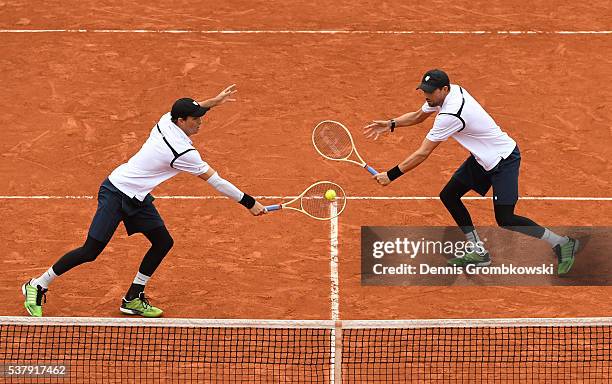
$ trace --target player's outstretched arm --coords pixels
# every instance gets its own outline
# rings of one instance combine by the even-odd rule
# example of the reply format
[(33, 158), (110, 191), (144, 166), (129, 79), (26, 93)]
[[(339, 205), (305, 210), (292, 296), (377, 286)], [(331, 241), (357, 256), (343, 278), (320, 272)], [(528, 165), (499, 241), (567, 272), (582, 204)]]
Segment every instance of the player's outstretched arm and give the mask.
[(226, 102), (232, 102), (236, 100), (232, 96), (237, 92), (236, 85), (232, 84), (221, 91), (218, 95), (214, 97), (198, 103), (205, 108), (211, 108), (222, 104)]
[(404, 114), (396, 118), (388, 120), (374, 120), (369, 124), (364, 127), (364, 133), (367, 138), (374, 138), (376, 141), (380, 134), (393, 132), (396, 127), (409, 126), (421, 123), (429, 117), (432, 113), (425, 113), (420, 109), (416, 111)]
[(441, 142), (431, 141), (425, 138), (420, 147), (403, 161), (395, 167), (385, 172), (372, 176), (381, 185), (385, 186), (391, 183), (391, 182), (405, 173), (415, 168), (427, 159), (430, 155)]
[(247, 208), (255, 217), (266, 213), (264, 206), (249, 195), (241, 191), (230, 182), (220, 177), (218, 173), (213, 169), (209, 167), (208, 171), (198, 176), (202, 179), (206, 181), (217, 190), (217, 191), (235, 201)]

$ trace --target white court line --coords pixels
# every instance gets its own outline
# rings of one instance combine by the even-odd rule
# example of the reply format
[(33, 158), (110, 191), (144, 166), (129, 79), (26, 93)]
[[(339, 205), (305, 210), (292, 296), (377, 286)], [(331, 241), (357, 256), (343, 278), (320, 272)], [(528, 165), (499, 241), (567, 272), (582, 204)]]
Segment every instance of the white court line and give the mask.
[[(331, 319), (335, 322), (339, 321), (339, 286), (338, 263), (338, 226), (337, 207), (335, 202), (330, 205), (330, 215), (333, 217), (330, 221), (330, 291), (331, 313)], [(337, 345), (338, 338), (341, 334), (341, 330), (337, 329), (332, 329), (331, 336), (331, 347), (330, 375), (331, 383), (334, 384), (338, 373), (337, 369), (341, 369), (341, 365), (335, 366), (339, 363), (338, 359), (341, 352), (341, 343)]]
[(435, 35), (439, 34), (458, 35), (607, 35), (612, 34), (612, 30), (557, 30), (553, 31), (533, 30), (504, 30), (488, 31), (484, 30), (470, 31), (455, 30), (439, 31), (395, 30), (192, 30), (174, 29), (163, 30), (141, 29), (0, 29), (0, 33), (116, 33), (147, 34), (263, 34), (314, 35), (333, 35), (337, 34), (346, 35)]
[(332, 384), (337, 383), (342, 383), (342, 366), (343, 334), (340, 316), (340, 293), (339, 264), (338, 232), (339, 222), (339, 218), (337, 215), (337, 204), (334, 202), (330, 207), (330, 214), (334, 218), (330, 220), (330, 276), (331, 288), (330, 292), (331, 310), (331, 318), (335, 325), (331, 333), (331, 344), (332, 352), (330, 380)]
[(330, 206), (331, 215), (336, 217), (330, 220), (330, 272), (331, 288), (330, 292), (331, 306), (331, 319), (334, 321), (340, 321), (339, 298), (339, 286), (338, 263), (338, 218), (336, 214), (338, 210), (335, 203)]
[(21, 195), (14, 195), (10, 196), (0, 196), (0, 199), (30, 199), (34, 200), (43, 199), (92, 199), (95, 197), (93, 196), (62, 196), (40, 195), (35, 195), (31, 196)]
[[(612, 201), (612, 197), (580, 197), (534, 196), (528, 196), (524, 197), (519, 197), (520, 200), (563, 201)], [(346, 198), (350, 200), (439, 200), (439, 196), (391, 196), (387, 197), (381, 196), (354, 196)], [(491, 197), (469, 196), (464, 196), (461, 200), (491, 200)]]
[[(527, 196), (518, 198), (521, 200), (550, 201), (612, 201), (612, 197), (583, 197), (561, 196)], [(26, 195), (0, 195), (0, 200), (17, 200), (21, 199), (36, 200), (63, 199), (81, 199), (86, 200), (93, 199), (96, 197), (91, 195), (73, 196), (45, 195), (34, 195), (30, 196)], [(346, 200), (439, 200), (439, 196), (348, 196)], [(223, 200), (228, 198), (224, 196), (207, 196), (185, 195), (173, 195), (171, 196), (156, 196), (155, 199), (186, 200)], [(274, 195), (270, 196), (253, 196), (257, 199), (275, 199), (279, 200), (296, 198), (298, 196), (287, 196)], [(491, 200), (491, 197), (469, 196), (464, 196), (462, 200)]]
[[(210, 319), (188, 318), (147, 318), (77, 317), (42, 317), (20, 316), (0, 316), (0, 325), (17, 325), (30, 326), (34, 325), (98, 327), (102, 326), (117, 327), (153, 327), (174, 328), (178, 327), (197, 328), (252, 328), (293, 329), (334, 329), (339, 325), (331, 320), (285, 320), (263, 319)], [(386, 329), (401, 328), (405, 329), (428, 328), (460, 328), (543, 327), (585, 327), (612, 326), (612, 317), (576, 317), (572, 318), (493, 318), (431, 319), (383, 320), (344, 320), (340, 326), (344, 329)]]

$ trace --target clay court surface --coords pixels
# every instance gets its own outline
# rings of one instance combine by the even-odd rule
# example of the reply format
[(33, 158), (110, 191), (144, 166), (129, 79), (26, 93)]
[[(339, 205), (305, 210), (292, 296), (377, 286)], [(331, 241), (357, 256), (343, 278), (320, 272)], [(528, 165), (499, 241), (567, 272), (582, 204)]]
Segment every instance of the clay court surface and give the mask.
[[(98, 186), (109, 173), (138, 150), (159, 118), (177, 97), (207, 98), (231, 83), (238, 84), (237, 102), (221, 106), (206, 115), (201, 132), (192, 139), (206, 161), (237, 186), (255, 196), (294, 195), (316, 180), (329, 179), (343, 186), (349, 196), (435, 196), (467, 154), (454, 140), (441, 145), (427, 162), (383, 190), (358, 167), (326, 161), (316, 154), (309, 140), (313, 126), (322, 119), (338, 119), (351, 128), (361, 154), (375, 168), (386, 171), (416, 149), (431, 126), (431, 120), (374, 142), (364, 139), (360, 129), (372, 118), (386, 118), (417, 109), (424, 100), (414, 89), (423, 71), (440, 66), (471, 93), (518, 143), (523, 155), (520, 183), (521, 197), (611, 197), (612, 99), (612, 34), (559, 34), (564, 30), (612, 31), (612, 15), (606, 1), (589, 2), (587, 7), (566, 0), (544, 5), (471, 2), (446, 7), (442, 1), (414, 4), (402, 2), (270, 2), (257, 6), (243, 2), (200, 5), (185, 1), (162, 6), (72, 1), (32, 8), (27, 2), (0, 1), (0, 29), (13, 31), (0, 34), (1, 104), (0, 182), (0, 289), (1, 315), (25, 315), (19, 285), (48, 268), (59, 256), (82, 243), (95, 209)], [(303, 319), (330, 319), (330, 225), (293, 212), (279, 212), (255, 219), (242, 207), (225, 199), (159, 199), (155, 201), (176, 243), (148, 285), (148, 293), (169, 317)], [(610, 287), (361, 287), (360, 280), (359, 230), (361, 225), (453, 225), (452, 219), (438, 200), (351, 200), (339, 221), (339, 316), (343, 319), (374, 319), (611, 316)], [(44, 315), (116, 317), (122, 295), (132, 280), (148, 244), (141, 234), (128, 238), (122, 226), (98, 261), (76, 268), (52, 284)], [(612, 226), (612, 201), (528, 200), (519, 202), (517, 211), (547, 226)], [(212, 196), (217, 193), (205, 183), (189, 175), (181, 175), (155, 189), (154, 196)], [(466, 201), (476, 225), (494, 225), (491, 200)], [(378, 34), (371, 31), (506, 31), (510, 30), (550, 32), (529, 34)], [(178, 33), (94, 32), (98, 30), (249, 30), (263, 33)], [(364, 34), (282, 33), (300, 30), (361, 30)], [(83, 29), (87, 32), (16, 33), (23, 29)], [(55, 199), (9, 198), (17, 196), (59, 196)]]

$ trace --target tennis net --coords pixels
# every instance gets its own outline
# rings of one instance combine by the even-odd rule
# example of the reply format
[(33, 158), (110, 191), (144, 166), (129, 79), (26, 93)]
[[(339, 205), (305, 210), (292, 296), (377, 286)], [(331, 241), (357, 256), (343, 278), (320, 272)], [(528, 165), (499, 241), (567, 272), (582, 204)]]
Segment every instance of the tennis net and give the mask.
[(612, 318), (531, 319), (364, 321), (291, 321), (255, 320), (48, 318), (0, 317), (0, 382), (106, 383), (173, 382), (211, 382), (380, 383), (408, 382), (413, 383), (608, 383), (612, 375)]

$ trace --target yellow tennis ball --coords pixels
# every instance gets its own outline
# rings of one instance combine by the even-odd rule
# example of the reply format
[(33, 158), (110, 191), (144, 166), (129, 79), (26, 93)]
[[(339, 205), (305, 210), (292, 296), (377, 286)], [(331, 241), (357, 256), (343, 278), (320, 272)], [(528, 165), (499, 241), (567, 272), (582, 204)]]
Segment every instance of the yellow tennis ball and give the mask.
[(332, 201), (336, 199), (337, 195), (335, 190), (331, 189), (330, 189), (325, 192), (324, 196), (328, 201)]

